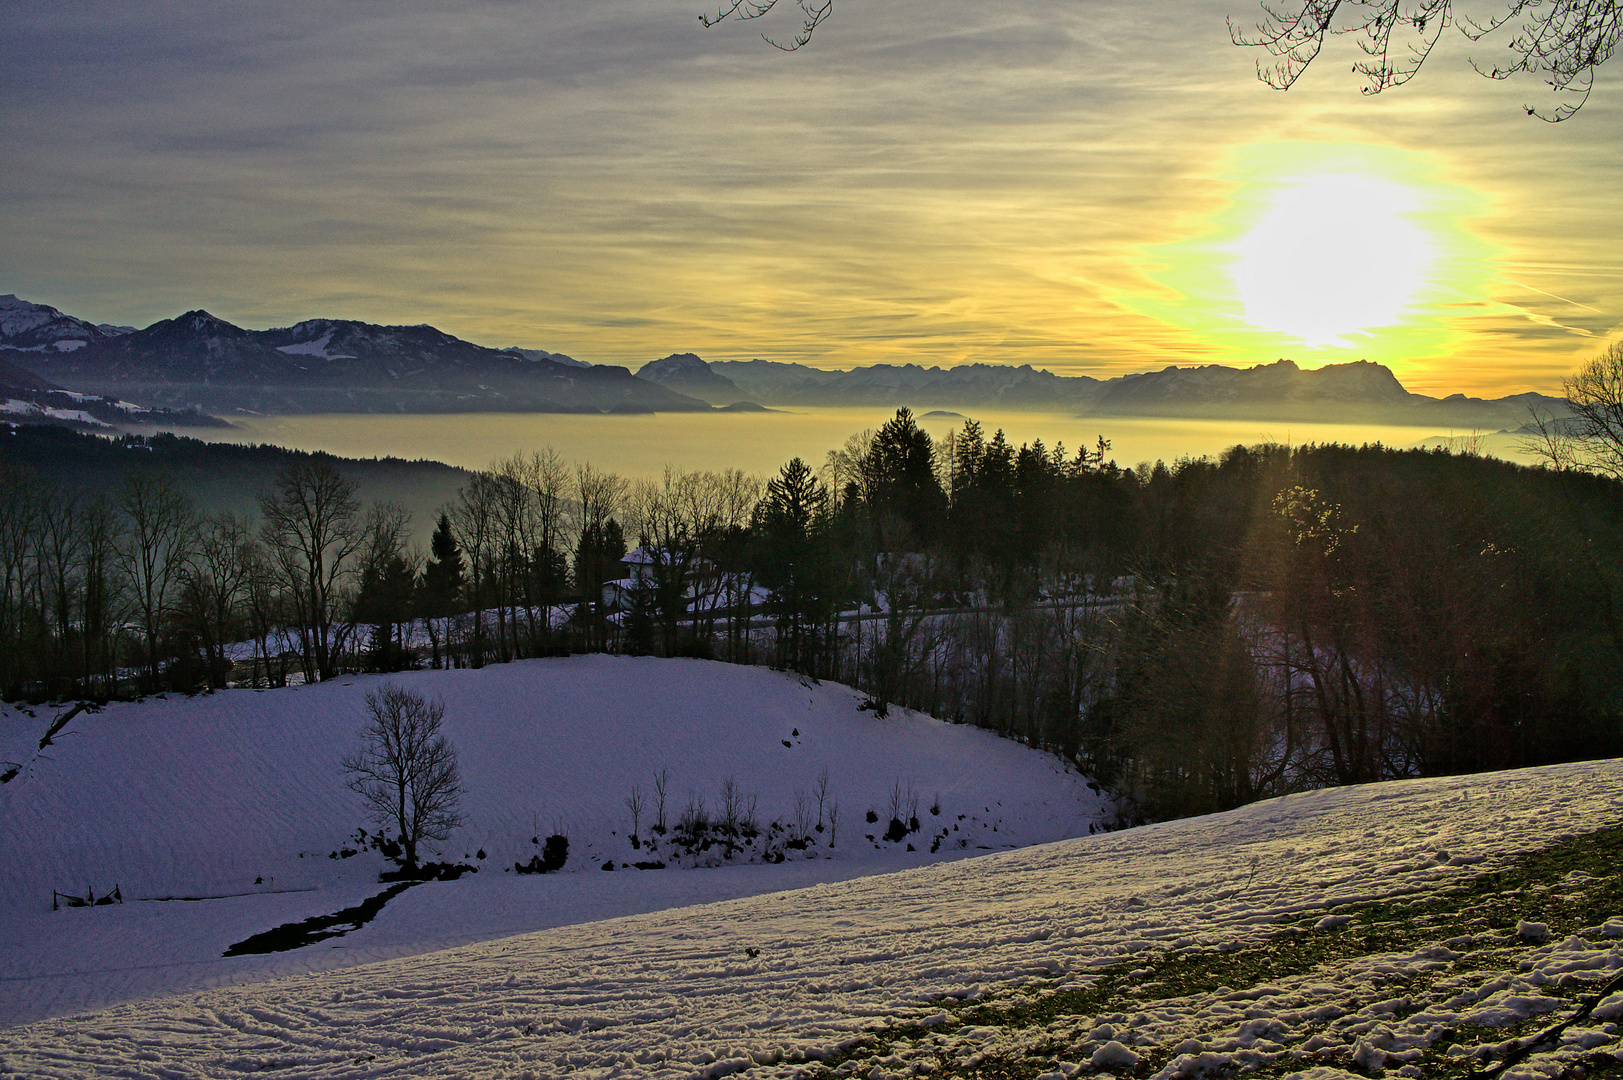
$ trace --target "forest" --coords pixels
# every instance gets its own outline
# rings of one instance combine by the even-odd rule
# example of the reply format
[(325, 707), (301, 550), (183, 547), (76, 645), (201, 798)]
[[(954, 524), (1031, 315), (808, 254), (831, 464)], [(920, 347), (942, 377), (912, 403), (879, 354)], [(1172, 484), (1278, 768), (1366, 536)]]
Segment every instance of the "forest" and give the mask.
[(1343, 446), (1235, 446), (1218, 457), (1118, 467), (1106, 439), (1074, 452), (1038, 441), (1018, 446), (970, 421), (936, 443), (904, 408), (878, 430), (859, 433), (815, 464), (794, 459), (766, 479), (731, 470), (631, 480), (543, 450), (520, 453), (472, 474), (439, 512), (426, 553), (411, 544), (411, 514), (396, 501), (363, 502), (341, 459), (291, 454), (247, 514), (197, 505), (168, 470), (143, 460), (141, 438), (87, 439), (82, 454), (122, 454), (118, 484), (78, 486), (0, 453), (0, 689), (8, 700), (70, 700), (282, 684), (415, 666), (471, 666), (580, 651), (615, 651), (766, 664), (857, 686), (878, 717), (897, 705), (984, 727), (1063, 756), (1120, 797), (1123, 823), (1205, 813), (1304, 788), (1610, 756), (1623, 752), (1623, 484), (1588, 468), (1523, 466), (1468, 453)]

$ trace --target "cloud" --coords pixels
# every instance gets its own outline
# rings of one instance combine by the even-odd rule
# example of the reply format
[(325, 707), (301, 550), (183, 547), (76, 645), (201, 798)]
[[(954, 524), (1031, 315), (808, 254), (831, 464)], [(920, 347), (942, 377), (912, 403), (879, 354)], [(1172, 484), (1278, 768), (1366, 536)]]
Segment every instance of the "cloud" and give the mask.
[(1483, 81), (1445, 50), (1408, 89), (1369, 100), (1328, 56), (1295, 91), (1277, 95), (1254, 82), (1251, 55), (1228, 44), (1224, 15), (1243, 16), (1249, 0), (1198, 0), (1172, 8), (1087, 1), (842, 3), (809, 47), (788, 55), (764, 45), (749, 23), (701, 29), (691, 0), (628, 4), (586, 0), (359, 0), (341, 5), (279, 0), (229, 7), (96, 0), (19, 12), (0, 54), (1, 195), (12, 215), (0, 247), (9, 289), (101, 321), (141, 323), (199, 305), (251, 326), (325, 315), (433, 323), (476, 340), (554, 348), (594, 361), (632, 363), (686, 344), (713, 358), (772, 357), (822, 363), (1001, 360), (1104, 373), (1211, 355), (1223, 343), (1124, 309), (1111, 296), (1150, 286), (1144, 263), (1151, 248), (1196, 236), (1224, 199), (1220, 164), (1237, 144), (1287, 137), (1424, 148), (1494, 205), (1481, 227), (1504, 250), (1549, 262), (1529, 287), (1586, 299), (1598, 312), (1574, 323), (1601, 333), (1623, 308), (1622, 278), (1595, 275), (1623, 231), (1623, 211), (1610, 196), (1620, 157), (1619, 110), (1602, 98), (1558, 130), (1524, 120), (1517, 88)]

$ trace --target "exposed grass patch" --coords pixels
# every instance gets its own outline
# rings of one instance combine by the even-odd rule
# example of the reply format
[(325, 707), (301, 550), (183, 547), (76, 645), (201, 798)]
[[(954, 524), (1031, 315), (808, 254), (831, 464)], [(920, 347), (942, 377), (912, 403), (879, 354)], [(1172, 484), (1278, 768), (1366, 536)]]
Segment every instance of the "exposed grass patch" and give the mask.
[[(1536, 946), (1514, 934), (1519, 922), (1544, 923), (1555, 940), (1623, 913), (1623, 825), (1563, 839), (1545, 849), (1517, 856), (1439, 892), (1396, 897), (1297, 915), (1264, 941), (1228, 951), (1202, 948), (1149, 953), (1095, 971), (1087, 987), (1048, 985), (990, 1002), (937, 1001), (949, 1016), (945, 1025), (900, 1024), (873, 1031), (847, 1052), (821, 1063), (829, 1073), (850, 1074), (861, 1064), (900, 1054), (932, 1062), (931, 1076), (1026, 1080), (1052, 1070), (1059, 1060), (1077, 1060), (1074, 1040), (1046, 1037), (1042, 1029), (1224, 991), (1240, 991), (1387, 953), (1411, 953), (1426, 945), (1447, 942), (1460, 957), (1432, 971), (1382, 983), (1382, 995), (1408, 995), (1414, 1002), (1402, 1018), (1428, 1006), (1425, 996), (1437, 983), (1472, 971), (1516, 971), (1520, 955)], [(1541, 1031), (1576, 1008), (1576, 999), (1594, 987), (1545, 985), (1544, 996), (1571, 999), (1575, 1005), (1501, 1029), (1447, 1030), (1415, 1064), (1429, 1077), (1465, 1077), (1485, 1062), (1446, 1056), (1450, 1045), (1501, 1042)], [(961, 1027), (995, 1028), (1008, 1035), (1023, 1036), (1028, 1045), (1017, 1052), (967, 1056), (947, 1036)], [(1115, 1075), (1150, 1075), (1176, 1056), (1170, 1047), (1134, 1047), (1142, 1058), (1135, 1069), (1110, 1068)], [(1299, 1059), (1266, 1064), (1245, 1073), (1248, 1078), (1284, 1076), (1313, 1064)], [(1585, 1055), (1589, 1076), (1623, 1075), (1623, 1067), (1608, 1054)], [(1313, 927), (1328, 914), (1350, 917), (1345, 925), (1325, 931)]]

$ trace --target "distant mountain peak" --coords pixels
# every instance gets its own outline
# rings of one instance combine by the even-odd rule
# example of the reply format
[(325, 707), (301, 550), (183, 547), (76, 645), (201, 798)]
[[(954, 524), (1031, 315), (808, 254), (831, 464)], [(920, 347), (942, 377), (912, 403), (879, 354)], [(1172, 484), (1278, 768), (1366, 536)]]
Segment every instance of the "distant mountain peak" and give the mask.
[(104, 325), (98, 326), (66, 314), (51, 306), (23, 300), (13, 294), (0, 295), (0, 349), (28, 352), (72, 352), (92, 343), (113, 338), (128, 332), (127, 328)]
[(691, 352), (671, 354), (661, 359), (649, 362), (636, 372), (638, 377), (651, 379), (657, 381), (675, 372), (713, 374), (708, 364), (696, 354)]
[(174, 325), (187, 328), (195, 332), (213, 332), (223, 329), (238, 332), (246, 332), (242, 329), (202, 309), (196, 309), (187, 312), (169, 321)]
[(730, 405), (748, 397), (731, 379), (717, 373), (699, 356), (691, 352), (673, 354), (647, 363), (635, 373), (638, 378), (706, 401), (713, 405)]
[(510, 346), (499, 351), (515, 356), (532, 363), (545, 361), (573, 368), (590, 368), (591, 364), (561, 353), (538, 349), (530, 349), (517, 346)]

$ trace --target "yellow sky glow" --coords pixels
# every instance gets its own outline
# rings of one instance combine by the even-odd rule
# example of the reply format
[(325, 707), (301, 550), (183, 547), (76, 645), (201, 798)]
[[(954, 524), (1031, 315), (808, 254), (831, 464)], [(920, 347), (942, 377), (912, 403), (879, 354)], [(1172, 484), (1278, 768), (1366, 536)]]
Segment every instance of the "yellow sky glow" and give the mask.
[(1185, 330), (1192, 341), (1213, 342), (1209, 362), (1249, 364), (1284, 356), (1307, 366), (1367, 359), (1386, 364), (1399, 374), (1433, 368), (1460, 349), (1473, 316), (1493, 309), (1484, 301), (1497, 252), (1472, 229), (1485, 199), (1478, 193), (1438, 178), (1441, 168), (1425, 154), (1374, 145), (1273, 142), (1238, 146), (1217, 173), (1227, 192), (1209, 217), (1189, 224), (1186, 238), (1144, 249), (1139, 293), (1118, 293), (1116, 302), (1141, 315)]
[[(636, 4), (447, 5), (436, 0), (324, 6), (272, 0), (243, 9), (200, 9), (178, 24), (154, 0), (87, 0), (20, 10), (1, 49), (0, 81), (23, 106), (4, 112), (0, 289), (99, 322), (142, 325), (198, 307), (253, 329), (324, 317), (430, 324), (479, 344), (543, 348), (633, 369), (672, 352), (843, 368), (871, 364), (1020, 364), (1103, 378), (1170, 365), (1381, 362), (1421, 394), (1547, 392), (1623, 332), (1623, 207), (1612, 180), (1623, 167), (1623, 100), (1610, 65), (1583, 113), (1559, 126), (1528, 119), (1520, 106), (1541, 90), (1537, 80), (1483, 80), (1464, 37), (1448, 34), (1413, 84), (1367, 98), (1342, 63), (1357, 46), (1336, 41), (1288, 95), (1264, 88), (1225, 27), (1256, 12), (1258, 0), (1187, 0), (1170, 20), (1158, 8), (1079, 0), (1007, 0), (947, 6), (863, 5), (828, 21), (808, 48), (785, 55), (734, 23), (705, 31), (690, 0)], [(173, 55), (215, 58), (208, 64), (174, 66)]]

